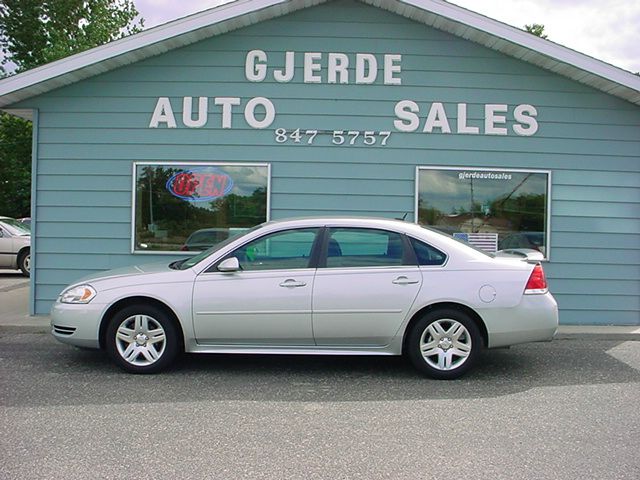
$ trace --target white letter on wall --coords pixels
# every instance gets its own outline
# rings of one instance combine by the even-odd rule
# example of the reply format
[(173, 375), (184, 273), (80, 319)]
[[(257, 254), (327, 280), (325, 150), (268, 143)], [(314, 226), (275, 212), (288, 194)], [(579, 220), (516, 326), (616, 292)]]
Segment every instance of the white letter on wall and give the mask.
[[(264, 80), (266, 76), (267, 70), (266, 61), (267, 63), (267, 56), (265, 52), (261, 50), (253, 50), (247, 53), (245, 64), (245, 76), (247, 80), (254, 82), (260, 82)], [(258, 61), (264, 63), (257, 63)]]
[(507, 112), (508, 108), (507, 104), (487, 104), (485, 107), (485, 134), (494, 135), (507, 135), (507, 129), (502, 127), (496, 127), (496, 123), (502, 124), (506, 124), (506, 117), (502, 115), (495, 115), (498, 113)]
[(370, 84), (374, 83), (377, 77), (377, 61), (374, 55), (370, 54), (356, 54), (356, 84)]
[(434, 102), (431, 107), (422, 132), (432, 133), (433, 128), (440, 128), (442, 133), (451, 133), (451, 131), (444, 107), (442, 103), (438, 102)]
[(240, 105), (240, 97), (215, 97), (215, 105), (222, 105), (222, 128), (228, 129), (232, 127), (232, 106), (236, 105)]
[(466, 134), (479, 134), (479, 127), (467, 125), (467, 103), (459, 103), (457, 109), (457, 133)]
[[(414, 132), (419, 126), (419, 118), (417, 114), (419, 111), (419, 106), (414, 102), (410, 100), (402, 100), (397, 103), (395, 107), (395, 114), (398, 119), (394, 121), (394, 125), (397, 130), (404, 132)], [(409, 122), (404, 124), (403, 120)]]
[(207, 123), (208, 97), (199, 97), (198, 106), (198, 116), (197, 120), (193, 121), (193, 97), (184, 97), (183, 102), (183, 123), (186, 127), (193, 128), (199, 128), (204, 126)]
[[(257, 97), (250, 100), (247, 104), (244, 111), (245, 119), (250, 126), (257, 129), (263, 129), (269, 127), (273, 122), (275, 118), (275, 108), (272, 102), (266, 98), (262, 97)], [(255, 109), (258, 105), (262, 105), (265, 110), (265, 116), (262, 121), (258, 121), (255, 117)]]
[(159, 97), (150, 122), (149, 128), (158, 128), (160, 123), (166, 123), (168, 128), (176, 128), (176, 123), (175, 119), (170, 102), (168, 97)]
[(274, 70), (274, 79), (278, 82), (282, 83), (291, 81), (293, 79), (295, 70), (294, 55), (294, 51), (287, 51), (285, 54), (285, 70)]
[(321, 83), (321, 76), (314, 73), (321, 70), (321, 66), (319, 63), (315, 63), (315, 60), (321, 60), (322, 54), (318, 53), (305, 52), (304, 57), (304, 83)]
[[(402, 59), (402, 55), (398, 54), (384, 54), (384, 84), (391, 85), (401, 85), (401, 77), (394, 77), (394, 73), (401, 74), (401, 67), (400, 63)], [(399, 64), (395, 64), (396, 61)]]
[[(527, 104), (523, 104), (516, 107), (514, 113), (515, 120), (520, 123), (513, 126), (513, 129), (516, 134), (524, 136), (533, 136), (538, 130), (538, 121), (533, 117), (537, 116), (537, 110), (534, 106)], [(522, 124), (526, 125), (530, 128), (523, 128)]]
[(337, 83), (337, 76), (339, 75), (340, 79), (339, 83), (344, 84), (348, 84), (348, 70), (349, 61), (348, 56), (342, 53), (329, 53), (328, 58), (328, 83)]

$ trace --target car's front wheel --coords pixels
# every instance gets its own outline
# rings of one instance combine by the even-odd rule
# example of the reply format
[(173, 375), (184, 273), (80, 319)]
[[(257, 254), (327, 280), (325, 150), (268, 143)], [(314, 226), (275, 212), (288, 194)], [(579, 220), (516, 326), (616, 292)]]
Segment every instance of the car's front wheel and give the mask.
[(124, 370), (131, 373), (155, 373), (164, 369), (171, 364), (178, 352), (178, 334), (174, 324), (167, 314), (160, 309), (150, 305), (135, 305), (124, 308), (115, 314), (108, 325), (106, 336), (106, 349), (108, 354), (117, 365)]
[(429, 312), (414, 325), (409, 335), (407, 345), (409, 357), (416, 368), (434, 379), (455, 379), (467, 372), (476, 362), (483, 345), (481, 334), (475, 322), (466, 313), (453, 309), (443, 309)]

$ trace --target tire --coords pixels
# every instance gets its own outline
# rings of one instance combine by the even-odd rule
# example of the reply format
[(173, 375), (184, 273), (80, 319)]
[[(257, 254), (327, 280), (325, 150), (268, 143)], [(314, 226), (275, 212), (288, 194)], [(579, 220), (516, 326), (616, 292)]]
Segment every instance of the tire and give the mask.
[(156, 373), (168, 367), (174, 360), (178, 352), (178, 332), (173, 322), (165, 312), (155, 306), (142, 304), (127, 307), (116, 313), (112, 318), (107, 328), (106, 335), (106, 350), (110, 358), (122, 369), (130, 373), (143, 374)]
[(21, 253), (18, 258), (18, 267), (22, 272), (23, 276), (30, 277), (30, 250), (26, 250), (26, 251)]
[(456, 379), (463, 375), (474, 366), (483, 347), (483, 341), (478, 326), (466, 313), (453, 309), (440, 309), (428, 313), (415, 323), (409, 335), (407, 343), (408, 356), (415, 367), (421, 372), (434, 379)]

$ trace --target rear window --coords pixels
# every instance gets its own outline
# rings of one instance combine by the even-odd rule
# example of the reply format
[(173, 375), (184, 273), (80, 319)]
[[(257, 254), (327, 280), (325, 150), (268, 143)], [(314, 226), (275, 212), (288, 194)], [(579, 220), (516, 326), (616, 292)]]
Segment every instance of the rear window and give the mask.
[(13, 235), (19, 236), (23, 236), (30, 235), (31, 231), (29, 226), (11, 218), (5, 218), (0, 220), (0, 223), (5, 227), (7, 231)]

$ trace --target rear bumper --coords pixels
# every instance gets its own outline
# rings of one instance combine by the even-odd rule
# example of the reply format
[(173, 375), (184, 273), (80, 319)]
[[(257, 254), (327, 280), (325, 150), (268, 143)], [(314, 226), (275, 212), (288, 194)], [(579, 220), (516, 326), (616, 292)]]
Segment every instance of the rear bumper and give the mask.
[(559, 319), (557, 302), (550, 293), (538, 295), (523, 295), (521, 303), (516, 308), (489, 310), (481, 313), (486, 324), (488, 332), (488, 348), (494, 348), (523, 343), (552, 340), (558, 328)]

